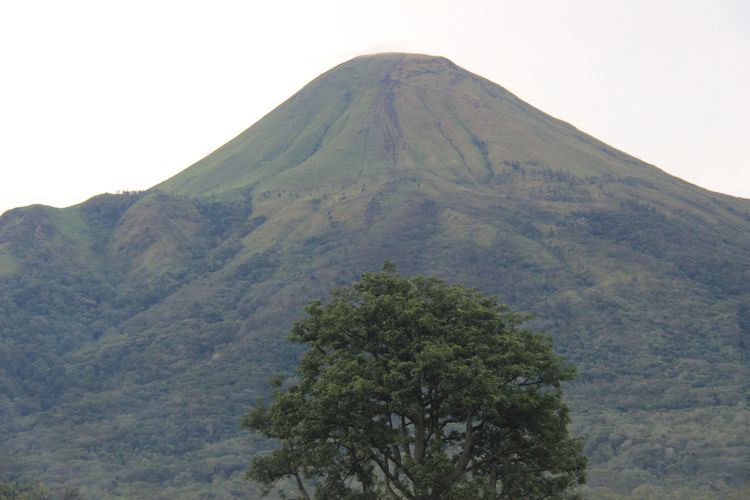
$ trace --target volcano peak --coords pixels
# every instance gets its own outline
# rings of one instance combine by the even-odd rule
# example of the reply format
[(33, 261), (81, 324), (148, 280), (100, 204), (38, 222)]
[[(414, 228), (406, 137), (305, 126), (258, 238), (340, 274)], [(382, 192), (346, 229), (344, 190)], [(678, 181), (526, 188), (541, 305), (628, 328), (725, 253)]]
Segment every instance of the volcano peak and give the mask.
[(637, 175), (664, 177), (663, 173), (615, 150), (525, 103), (498, 85), (465, 70), (444, 57), (419, 54), (383, 53), (356, 57), (335, 67), (314, 80), (292, 97), (232, 141), (186, 170), (157, 187), (174, 194), (235, 196), (239, 192), (280, 190), (282, 186), (299, 194), (334, 183), (343, 187), (358, 182), (381, 182), (401, 176), (447, 181), (456, 184), (476, 183), (485, 184), (506, 175), (509, 165), (526, 165), (529, 170), (549, 169), (576, 177)]

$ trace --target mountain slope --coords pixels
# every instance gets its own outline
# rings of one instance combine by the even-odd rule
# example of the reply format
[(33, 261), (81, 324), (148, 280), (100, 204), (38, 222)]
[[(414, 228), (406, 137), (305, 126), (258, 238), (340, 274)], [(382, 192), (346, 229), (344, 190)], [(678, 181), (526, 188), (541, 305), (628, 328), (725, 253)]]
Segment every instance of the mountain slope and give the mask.
[(395, 174), (456, 183), (482, 183), (493, 177), (505, 162), (533, 162), (581, 176), (607, 174), (621, 176), (635, 173), (651, 178), (658, 172), (524, 103), (501, 87), (459, 68), (446, 59), (412, 55), (388, 54), (354, 59), (322, 75), (258, 123), (205, 159), (157, 187), (171, 193), (185, 195), (221, 194), (251, 186), (261, 192), (285, 189), (298, 191), (319, 188), (321, 179), (345, 188), (362, 177), (372, 180), (387, 179)]
[(556, 349), (580, 366), (581, 378), (567, 389), (578, 431), (586, 436), (591, 466), (589, 492), (653, 496), (682, 488), (723, 496), (747, 487), (750, 459), (748, 396), (750, 365), (750, 202), (702, 190), (610, 147), (520, 101), (506, 90), (441, 58), (401, 53), (354, 58), (321, 76), (244, 133), (193, 166), (147, 192), (100, 196), (67, 210), (36, 207), (12, 210), (0, 218), (0, 369), (0, 432), (7, 473), (38, 474), (50, 482), (69, 480), (96, 496), (254, 496), (250, 487), (238, 480), (251, 455), (269, 445), (238, 433), (238, 418), (268, 391), (269, 376), (292, 367), (297, 353), (283, 340), (305, 302), (391, 259), (404, 274), (427, 273), (476, 287), (536, 316), (534, 324), (554, 336)]

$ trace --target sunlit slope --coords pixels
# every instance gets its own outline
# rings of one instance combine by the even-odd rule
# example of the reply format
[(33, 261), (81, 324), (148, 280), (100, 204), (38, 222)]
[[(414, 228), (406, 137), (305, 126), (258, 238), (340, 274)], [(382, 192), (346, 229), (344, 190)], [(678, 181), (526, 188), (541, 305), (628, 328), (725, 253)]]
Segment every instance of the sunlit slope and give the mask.
[(580, 367), (581, 377), (567, 389), (578, 431), (587, 438), (591, 483), (596, 499), (612, 492), (649, 498), (675, 491), (718, 498), (739, 492), (750, 475), (750, 411), (750, 202), (702, 190), (618, 151), (523, 102), (500, 87), (439, 57), (387, 54), (352, 59), (321, 76), (245, 132), (198, 163), (147, 192), (99, 196), (68, 210), (36, 206), (13, 210), (0, 218), (0, 440), (7, 451), (1, 468), (33, 479), (80, 484), (92, 497), (255, 497), (239, 480), (251, 456), (269, 445), (238, 432), (239, 417), (269, 390), (268, 378), (294, 366), (297, 353), (285, 340), (290, 325), (310, 298), (324, 298), (332, 286), (345, 284), (389, 259), (405, 274), (428, 273), (477, 288), (536, 316), (534, 324), (554, 336), (556, 349)]

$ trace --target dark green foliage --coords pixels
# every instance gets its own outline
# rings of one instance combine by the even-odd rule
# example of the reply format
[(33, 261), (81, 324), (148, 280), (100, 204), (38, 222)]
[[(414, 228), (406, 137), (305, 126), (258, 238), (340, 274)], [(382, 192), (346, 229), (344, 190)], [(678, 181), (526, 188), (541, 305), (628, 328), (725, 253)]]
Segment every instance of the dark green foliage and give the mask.
[(24, 484), (16, 482), (14, 483), (0, 483), (0, 500), (50, 500), (51, 497), (47, 488), (39, 484)]
[[(629, 199), (621, 203), (617, 210), (597, 211), (580, 214), (587, 224), (594, 237), (610, 239), (635, 251), (671, 262), (689, 278), (710, 288), (712, 292), (718, 295), (737, 295), (750, 293), (750, 275), (744, 253), (741, 249), (727, 246), (728, 241), (719, 239), (719, 235), (713, 230), (695, 232), (690, 224), (683, 224), (680, 219), (686, 215), (678, 214), (671, 217), (651, 206)], [(712, 247), (725, 247), (723, 252), (712, 255), (705, 255), (701, 249)]]
[(430, 277), (403, 278), (388, 264), (381, 273), (367, 273), (351, 287), (333, 290), (330, 303), (313, 302), (306, 307), (307, 317), (295, 323), (290, 340), (308, 346), (300, 361), (299, 382), (275, 393), (272, 404), (258, 407), (243, 419), (242, 426), (279, 440), (279, 447), (270, 454), (254, 458), (248, 476), (268, 488), (287, 476), (296, 478), (303, 496), (309, 496), (301, 480), (315, 480), (315, 498), (403, 498), (426, 499), (501, 498), (560, 498), (573, 486), (584, 482), (585, 460), (579, 442), (568, 435), (569, 411), (562, 401), (560, 382), (573, 378), (574, 370), (551, 351), (551, 339), (520, 326), (525, 318), (474, 291)]
[(76, 488), (64, 487), (57, 491), (51, 491), (46, 485), (39, 483), (32, 484), (16, 482), (0, 482), (0, 500), (81, 500), (82, 497)]

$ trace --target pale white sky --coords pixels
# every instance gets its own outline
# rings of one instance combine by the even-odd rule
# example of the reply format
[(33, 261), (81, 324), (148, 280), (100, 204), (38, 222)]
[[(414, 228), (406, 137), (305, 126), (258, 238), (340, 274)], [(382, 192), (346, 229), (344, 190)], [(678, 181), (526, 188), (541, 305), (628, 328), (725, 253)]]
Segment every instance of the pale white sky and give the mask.
[(185, 168), (238, 134), (323, 71), (358, 54), (385, 51), (419, 52), (446, 56), (465, 68), (495, 81), (531, 104), (612, 145), (687, 180), (713, 190), (750, 198), (750, 2), (742, 0), (616, 0), (516, 1), (370, 0), (178, 1), (27, 0), (0, 2), (0, 210), (35, 203), (66, 207), (100, 193), (148, 188)]

